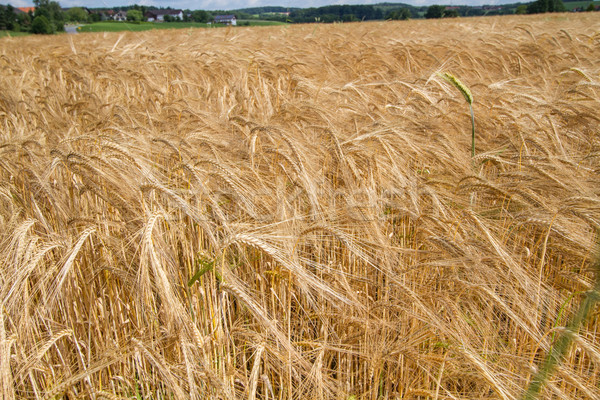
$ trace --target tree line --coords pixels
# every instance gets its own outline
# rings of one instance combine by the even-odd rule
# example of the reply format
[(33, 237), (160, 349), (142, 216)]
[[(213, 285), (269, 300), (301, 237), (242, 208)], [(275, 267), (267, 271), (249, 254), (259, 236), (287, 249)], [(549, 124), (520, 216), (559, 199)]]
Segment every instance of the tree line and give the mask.
[[(322, 23), (379, 20), (405, 20), (413, 18), (425, 18), (429, 19), (468, 16), (514, 14), (528, 14), (552, 12), (562, 12), (566, 10), (562, 0), (537, 0), (533, 2), (481, 7), (461, 6), (449, 7), (442, 5), (420, 6), (412, 6), (404, 4), (382, 3), (375, 5), (333, 5), (321, 7), (302, 8), (266, 7), (229, 11), (184, 10), (182, 19), (168, 15), (164, 17), (165, 21), (208, 22), (213, 20), (214, 15), (225, 14), (234, 14), (239, 19), (262, 19), (293, 23)], [(49, 0), (34, 0), (35, 10), (27, 13), (19, 12), (11, 5), (0, 6), (0, 30), (24, 31), (34, 33), (49, 34), (64, 31), (64, 22), (95, 22), (101, 20), (101, 10), (94, 10), (90, 13), (81, 7), (76, 7), (63, 11), (57, 1)], [(146, 12), (158, 9), (150, 6), (133, 5), (126, 7), (114, 7), (112, 12), (125, 11), (129, 21), (140, 22), (144, 20)], [(588, 11), (594, 11), (593, 3), (589, 4)]]

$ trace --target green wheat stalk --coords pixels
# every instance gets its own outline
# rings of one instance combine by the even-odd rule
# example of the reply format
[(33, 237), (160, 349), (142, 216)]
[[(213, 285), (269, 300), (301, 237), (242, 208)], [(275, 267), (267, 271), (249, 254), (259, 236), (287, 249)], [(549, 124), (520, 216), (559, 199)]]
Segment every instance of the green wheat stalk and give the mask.
[(582, 325), (584, 324), (595, 305), (600, 299), (600, 254), (596, 254), (595, 262), (591, 265), (595, 275), (595, 281), (594, 288), (586, 293), (586, 297), (580, 306), (572, 320), (567, 327), (563, 330), (561, 334), (546, 356), (530, 383), (528, 388), (523, 397), (523, 400), (533, 400), (537, 399), (543, 386), (553, 373), (558, 364), (562, 362), (567, 354), (571, 343)]
[(473, 158), (475, 154), (475, 127), (473, 107), (472, 108), (473, 100), (473, 96), (471, 92), (467, 86), (463, 84), (460, 80), (453, 75), (447, 72), (442, 73), (437, 74), (445, 80), (450, 83), (454, 86), (461, 92), (469, 106), (471, 116), (472, 128), (472, 145), (471, 152)]

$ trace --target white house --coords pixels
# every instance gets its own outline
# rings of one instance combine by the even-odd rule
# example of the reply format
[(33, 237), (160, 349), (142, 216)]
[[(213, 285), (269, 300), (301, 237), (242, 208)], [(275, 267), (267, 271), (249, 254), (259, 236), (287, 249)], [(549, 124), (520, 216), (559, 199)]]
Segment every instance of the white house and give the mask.
[(150, 22), (164, 22), (165, 16), (168, 15), (175, 19), (183, 20), (184, 15), (182, 10), (164, 9), (158, 10), (153, 10), (145, 12), (145, 18)]
[(116, 21), (126, 21), (127, 19), (127, 12), (125, 11), (120, 11), (114, 15), (113, 18)]
[(214, 23), (220, 24), (231, 25), (235, 26), (236, 24), (236, 19), (235, 15), (218, 15), (214, 17)]

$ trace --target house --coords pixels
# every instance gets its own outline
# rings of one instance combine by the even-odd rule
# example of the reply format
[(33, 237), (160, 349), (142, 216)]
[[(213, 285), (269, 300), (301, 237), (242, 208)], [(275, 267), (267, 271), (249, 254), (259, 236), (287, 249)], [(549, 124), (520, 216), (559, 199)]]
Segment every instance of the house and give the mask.
[(127, 12), (125, 11), (120, 11), (113, 15), (113, 20), (118, 21), (126, 21), (127, 19)]
[(32, 14), (35, 10), (35, 7), (19, 7), (15, 9), (17, 9), (23, 12), (24, 13), (29, 13), (31, 11)]
[(97, 19), (103, 21), (109, 20), (113, 20), (115, 13), (115, 11), (111, 9), (93, 9), (91, 10), (90, 11), (90, 15), (97, 15), (100, 17), (94, 17)]
[(214, 23), (219, 24), (231, 25), (235, 26), (236, 24), (236, 19), (235, 15), (218, 15), (214, 17)]
[(109, 20), (113, 20), (115, 15), (116, 14), (114, 10), (109, 9), (107, 10), (101, 11), (101, 20), (104, 21)]
[(183, 20), (184, 15), (182, 10), (164, 9), (160, 9), (156, 10), (151, 10), (146, 12), (144, 16), (149, 22), (165, 22), (165, 16), (169, 16), (173, 19)]

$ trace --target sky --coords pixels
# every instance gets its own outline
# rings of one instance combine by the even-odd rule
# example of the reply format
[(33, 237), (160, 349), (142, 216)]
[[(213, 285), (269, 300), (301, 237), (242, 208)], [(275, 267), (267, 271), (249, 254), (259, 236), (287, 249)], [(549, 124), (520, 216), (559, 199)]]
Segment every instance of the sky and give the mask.
[[(400, 2), (417, 6), (436, 4), (455, 5), (489, 5), (505, 3), (513, 3), (518, 0), (306, 0), (302, 1), (294, 0), (57, 0), (62, 7), (74, 7), (79, 6), (83, 7), (96, 8), (122, 6), (127, 6), (135, 4), (160, 7), (170, 7), (175, 9), (230, 10), (252, 7), (271, 6), (296, 7), (302, 8), (315, 7), (337, 4), (374, 4), (384, 2)], [(33, 6), (33, 0), (0, 0), (0, 4), (8, 3), (16, 7), (24, 7)]]

